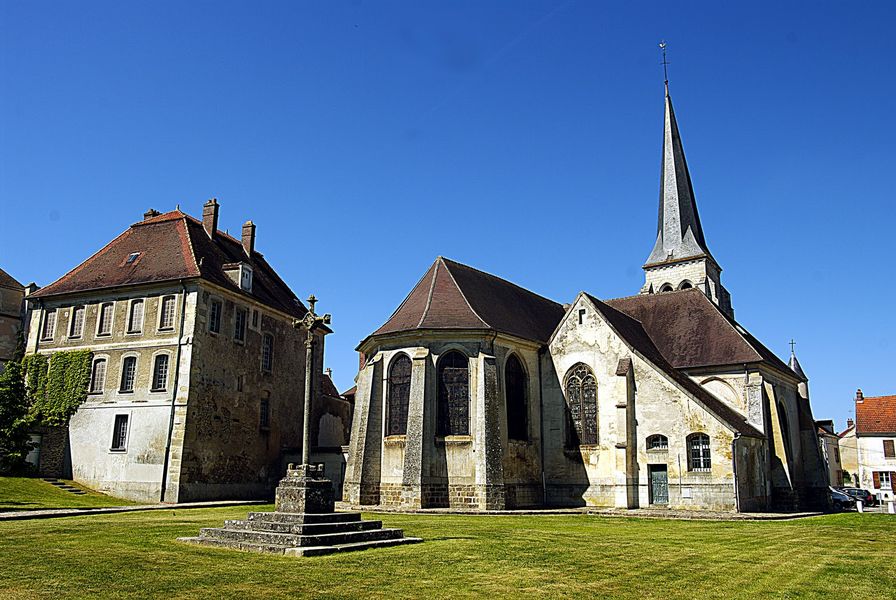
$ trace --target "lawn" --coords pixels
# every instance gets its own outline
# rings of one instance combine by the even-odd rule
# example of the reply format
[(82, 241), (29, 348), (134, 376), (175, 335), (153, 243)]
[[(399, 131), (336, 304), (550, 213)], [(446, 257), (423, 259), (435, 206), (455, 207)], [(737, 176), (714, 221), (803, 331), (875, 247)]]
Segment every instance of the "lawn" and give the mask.
[(220, 526), (226, 518), (244, 518), (248, 508), (184, 509), (26, 521), (0, 522), (0, 598), (68, 597), (269, 598), (303, 597), (326, 598), (562, 597), (663, 598), (731, 598), (784, 597), (893, 598), (896, 584), (896, 518), (882, 514), (840, 514), (786, 522), (670, 521), (576, 515), (540, 516), (380, 515), (385, 523), (426, 539), (422, 544), (315, 558), (288, 558), (185, 545), (175, 541), (177, 536), (195, 535), (202, 526)]
[(0, 477), (0, 512), (43, 509), (72, 508), (81, 508), (130, 505), (135, 503), (130, 501), (112, 497), (85, 489), (88, 493), (84, 495), (76, 495), (58, 488), (37, 478), (15, 477)]

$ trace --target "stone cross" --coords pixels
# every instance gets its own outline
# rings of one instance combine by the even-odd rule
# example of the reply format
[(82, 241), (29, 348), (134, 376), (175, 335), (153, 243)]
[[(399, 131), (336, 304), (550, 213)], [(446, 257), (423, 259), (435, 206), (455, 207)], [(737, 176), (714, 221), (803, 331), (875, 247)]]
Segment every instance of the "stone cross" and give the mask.
[(317, 299), (313, 294), (308, 298), (309, 310), (301, 320), (295, 320), (292, 325), (296, 328), (304, 328), (307, 332), (306, 342), (304, 399), (302, 453), (302, 469), (309, 474), (310, 458), (311, 419), (313, 388), (312, 384), (314, 364), (313, 358), (314, 346), (314, 335), (317, 330), (331, 323), (331, 314), (320, 316), (314, 312)]

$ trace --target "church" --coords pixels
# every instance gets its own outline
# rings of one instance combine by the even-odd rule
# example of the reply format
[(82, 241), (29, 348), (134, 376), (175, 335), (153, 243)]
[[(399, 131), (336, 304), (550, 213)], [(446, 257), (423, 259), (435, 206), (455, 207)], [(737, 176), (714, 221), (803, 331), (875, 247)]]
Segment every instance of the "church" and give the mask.
[(361, 358), (344, 491), (345, 499), (355, 505), (379, 505), (408, 510), (439, 507), (478, 510), (502, 510), (528, 507), (577, 506), (735, 511), (798, 510), (826, 507), (828, 483), (809, 401), (808, 381), (794, 355), (787, 365), (735, 320), (730, 293), (721, 284), (721, 268), (706, 243), (667, 84), (657, 239), (644, 266), (645, 284), (637, 295), (604, 301), (583, 291), (568, 304), (561, 304), (469, 266), (439, 256), (391, 316), (356, 347)]

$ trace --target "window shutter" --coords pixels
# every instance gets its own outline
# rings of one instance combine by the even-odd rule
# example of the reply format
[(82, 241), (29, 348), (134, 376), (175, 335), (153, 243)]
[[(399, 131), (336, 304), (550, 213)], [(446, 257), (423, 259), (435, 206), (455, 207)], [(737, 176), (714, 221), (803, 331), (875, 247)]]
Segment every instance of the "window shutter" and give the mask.
[(880, 480), (879, 473), (877, 472), (873, 472), (873, 487), (876, 489), (880, 489)]

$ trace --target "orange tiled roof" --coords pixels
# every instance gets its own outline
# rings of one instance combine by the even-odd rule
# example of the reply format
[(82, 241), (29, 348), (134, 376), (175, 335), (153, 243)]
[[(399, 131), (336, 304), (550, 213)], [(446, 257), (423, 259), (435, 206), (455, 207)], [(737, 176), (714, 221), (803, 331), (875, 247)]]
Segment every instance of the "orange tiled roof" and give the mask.
[(856, 401), (856, 431), (858, 435), (879, 434), (896, 434), (896, 395), (868, 397)]

